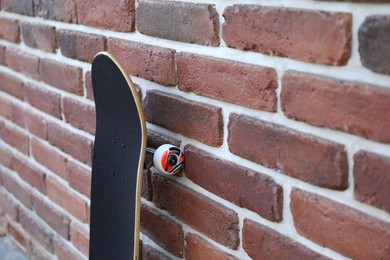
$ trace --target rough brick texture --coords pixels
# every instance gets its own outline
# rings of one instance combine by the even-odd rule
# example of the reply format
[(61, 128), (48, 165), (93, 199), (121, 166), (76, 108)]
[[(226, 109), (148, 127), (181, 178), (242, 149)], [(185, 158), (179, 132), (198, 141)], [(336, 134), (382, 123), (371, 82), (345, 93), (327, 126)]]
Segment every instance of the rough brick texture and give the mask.
[(191, 260), (191, 259), (195, 260), (196, 259), (213, 259), (228, 260), (232, 260), (237, 259), (213, 246), (200, 237), (194, 234), (188, 233), (186, 237), (185, 255), (185, 259)]
[(84, 256), (88, 256), (89, 250), (89, 232), (82, 226), (74, 222), (72, 222), (70, 226), (70, 238), (72, 243)]
[(163, 85), (173, 86), (176, 84), (174, 56), (175, 50), (170, 49), (123, 40), (115, 38), (108, 38), (108, 51), (112, 53), (122, 61), (123, 65), (129, 74), (151, 80)]
[(44, 172), (26, 160), (19, 158), (15, 157), (13, 161), (13, 168), (19, 175), (23, 180), (42, 193), (46, 193), (45, 181), (46, 175)]
[(70, 123), (73, 126), (79, 129), (90, 133), (95, 134), (96, 121), (95, 108), (91, 106), (70, 98), (63, 98), (63, 111), (66, 122)]
[(29, 150), (29, 145), (28, 138), (27, 134), (23, 132), (14, 126), (9, 125), (4, 123), (0, 121), (0, 139), (21, 152), (25, 154), (28, 154)]
[(58, 43), (62, 53), (64, 56), (79, 60), (88, 62), (92, 62), (93, 57), (99, 52), (106, 50), (106, 40), (104, 36), (101, 36), (87, 33), (83, 33), (75, 31), (69, 30), (58, 30)]
[(21, 184), (17, 177), (12, 174), (10, 174), (3, 172), (2, 175), (2, 184), (5, 188), (7, 190), (18, 200), (27, 208), (31, 208), (32, 204), (32, 199), (31, 195), (32, 193), (31, 188), (27, 187), (26, 184)]
[(12, 42), (17, 43), (20, 41), (20, 29), (18, 21), (16, 20), (5, 18), (0, 18), (0, 22), (2, 26), (0, 28), (0, 39), (4, 39), (4, 40)]
[(34, 11), (35, 15), (43, 18), (53, 20), (60, 21), (64, 22), (77, 23), (77, 16), (76, 5), (74, 0), (66, 0), (68, 1), (60, 0), (33, 0), (34, 4)]
[(239, 206), (244, 207), (257, 213), (268, 220), (273, 221), (282, 221), (283, 199), (283, 191), (281, 186), (275, 183), (272, 179), (254, 171), (221, 159), (192, 146), (186, 146), (185, 151), (185, 159), (186, 157), (185, 169), (186, 177), (206, 189)]
[(78, 20), (80, 24), (107, 29), (126, 32), (134, 31), (135, 23), (135, 0), (103, 0), (98, 2), (93, 0), (74, 0), (77, 4), (77, 8)]
[(55, 254), (58, 258), (58, 260), (78, 259), (82, 258), (81, 257), (81, 255), (72, 247), (66, 242), (65, 242), (60, 239), (56, 239), (52, 242), (54, 242), (54, 250)]
[(269, 68), (244, 64), (225, 60), (215, 59), (184, 53), (176, 54), (178, 85), (180, 90), (191, 92), (204, 96), (236, 104), (247, 107), (273, 112), (276, 110), (276, 100), (277, 76), (275, 70)]
[(218, 203), (217, 203), (202, 195), (157, 175), (153, 175), (154, 202), (156, 206), (167, 211), (172, 215), (180, 219), (219, 243), (233, 249), (236, 249), (239, 243), (238, 232), (238, 218), (235, 212)]
[(169, 2), (153, 1), (140, 1), (137, 10), (137, 30), (142, 33), (152, 36), (171, 40), (205, 45), (218, 46), (219, 44), (219, 22), (218, 15), (214, 5), (208, 4), (198, 4), (182, 2), (177, 2), (173, 1)]
[(354, 155), (354, 170), (353, 168), (355, 187), (355, 197), (360, 201), (373, 205), (390, 213), (390, 176), (389, 172), (390, 166), (390, 157), (381, 156), (381, 155), (365, 151), (360, 151)]
[[(158, 91), (149, 91), (145, 97), (144, 104), (145, 116), (148, 122), (159, 125), (172, 131), (177, 132), (189, 137), (194, 138), (202, 142), (212, 146), (220, 146), (222, 143), (223, 131), (222, 127), (223, 123), (221, 109), (213, 106), (198, 103), (175, 96), (166, 94)], [(177, 117), (171, 115), (179, 115)]]
[(2, 72), (0, 72), (0, 90), (13, 96), (20, 99), (23, 99), (23, 89), (24, 85), (22, 81), (16, 77), (10, 75)]
[(38, 80), (40, 79), (39, 68), (39, 57), (29, 54), (26, 53), (17, 49), (11, 48), (6, 48), (6, 55), (5, 57), (7, 66), (12, 69), (16, 71), (20, 72), (31, 78)]
[(228, 142), (230, 151), (239, 156), (268, 167), (273, 168), (286, 174), (319, 186), (339, 190), (345, 190), (348, 186), (348, 166), (347, 157), (343, 145), (297, 132), (279, 125), (269, 123), (242, 115), (231, 114), (228, 128), (229, 132)]
[(247, 219), (245, 219), (243, 229), (243, 247), (250, 257), (254, 259), (327, 259), (327, 258), (316, 253), (295, 241), (278, 233), (270, 228)]
[(297, 189), (294, 189), (291, 194), (291, 210), (293, 215), (295, 226), (300, 234), (321, 245), (332, 249), (349, 258), (374, 259), (378, 259), (385, 258), (390, 255), (390, 250), (388, 243), (390, 236), (390, 224), (371, 217), (353, 209), (317, 195)]
[(318, 126), (331, 128), (359, 135), (369, 139), (389, 143), (390, 141), (390, 122), (386, 119), (390, 117), (390, 89), (350, 82), (348, 82), (290, 71), (282, 77), (282, 92), (281, 96), (282, 108), (286, 116)]
[(55, 27), (42, 24), (38, 24), (26, 22), (21, 23), (22, 35), (23, 42), (28, 46), (32, 48), (40, 49), (47, 52), (55, 52), (57, 48), (57, 43)]
[(31, 16), (34, 14), (33, 5), (33, 1), (31, 0), (20, 0), (16, 1), (12, 0), (2, 0), (1, 3), (1, 9), (5, 10), (6, 11), (17, 13)]
[(390, 36), (388, 32), (390, 31), (390, 15), (374, 15), (366, 18), (366, 19), (360, 27), (358, 35), (359, 43), (359, 51), (361, 58), (362, 64), (369, 69), (375, 72), (386, 74), (390, 74)]
[(226, 8), (223, 14), (225, 21), (222, 28), (223, 39), (229, 47), (258, 52), (310, 62), (333, 65), (342, 65), (346, 64), (350, 56), (351, 50), (351, 37), (352, 15), (347, 13), (336, 13), (310, 10), (249, 5), (234, 5)]
[(70, 161), (67, 163), (66, 170), (66, 175), (67, 173), (66, 179), (67, 179), (70, 186), (80, 193), (88, 197), (90, 197), (91, 182), (91, 171)]

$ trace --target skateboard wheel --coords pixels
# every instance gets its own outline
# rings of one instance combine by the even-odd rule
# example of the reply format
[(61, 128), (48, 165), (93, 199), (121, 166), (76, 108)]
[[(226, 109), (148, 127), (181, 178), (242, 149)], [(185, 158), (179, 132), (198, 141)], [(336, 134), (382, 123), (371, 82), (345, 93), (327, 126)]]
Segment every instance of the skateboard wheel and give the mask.
[(171, 175), (173, 175), (179, 172), (183, 167), (184, 157), (182, 151), (178, 147), (168, 144), (164, 144), (157, 149), (154, 154), (153, 159), (154, 166), (158, 169), (158, 171), (164, 174)]

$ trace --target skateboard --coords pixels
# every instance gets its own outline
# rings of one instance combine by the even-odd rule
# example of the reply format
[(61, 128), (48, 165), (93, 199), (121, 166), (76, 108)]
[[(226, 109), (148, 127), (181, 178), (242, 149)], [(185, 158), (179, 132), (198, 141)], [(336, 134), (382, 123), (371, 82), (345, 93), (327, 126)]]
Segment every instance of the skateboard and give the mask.
[(141, 101), (131, 80), (116, 58), (106, 52), (100, 52), (94, 58), (92, 65), (91, 73), (96, 112), (96, 129), (92, 169), (90, 224), (90, 238), (89, 259), (138, 259), (139, 245), (140, 201), (142, 174), (146, 152), (153, 153), (153, 163), (159, 172), (170, 175), (178, 173), (183, 167), (184, 156), (180, 148), (167, 144), (163, 145), (157, 149), (147, 148), (146, 129), (146, 124)]

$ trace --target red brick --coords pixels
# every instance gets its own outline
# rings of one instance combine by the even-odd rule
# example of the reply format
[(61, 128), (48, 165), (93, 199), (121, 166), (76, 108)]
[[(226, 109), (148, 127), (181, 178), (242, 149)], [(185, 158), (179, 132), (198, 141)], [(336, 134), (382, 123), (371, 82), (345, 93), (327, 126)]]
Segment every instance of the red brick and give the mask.
[(1, 3), (1, 9), (5, 10), (5, 11), (17, 13), (27, 15), (32, 16), (34, 15), (33, 4), (33, 0), (17, 0), (19, 1), (11, 0), (2, 0)]
[(14, 156), (13, 164), (13, 168), (24, 181), (32, 186), (42, 193), (44, 194), (46, 193), (45, 182), (46, 174), (41, 170), (36, 167), (26, 160), (21, 158), (15, 157)]
[[(148, 170), (144, 170), (142, 176), (141, 195), (141, 196), (147, 200), (152, 201), (153, 197), (153, 193), (151, 176), (151, 172)], [(147, 169), (152, 165), (153, 157), (153, 156), (148, 155), (148, 153), (147, 152), (145, 160), (145, 164)], [(147, 162), (148, 159), (151, 162)]]
[[(20, 41), (20, 30), (19, 23), (17, 20), (5, 18), (0, 18), (0, 24), (2, 25), (0, 28), (0, 39), (15, 43), (19, 43)], [(8, 1), (12, 1), (14, 0), (10, 0)]]
[(243, 235), (243, 248), (251, 258), (255, 259), (329, 259), (307, 248), (301, 244), (265, 226), (244, 218)]
[(63, 100), (63, 105), (62, 107), (66, 122), (79, 129), (87, 132), (93, 135), (95, 134), (96, 122), (96, 116), (94, 107), (70, 98), (64, 97)]
[(90, 199), (91, 185), (91, 171), (84, 168), (70, 161), (67, 163), (66, 170), (67, 178), (69, 185), (77, 191), (86, 196)]
[(34, 11), (35, 15), (43, 18), (53, 20), (72, 23), (77, 23), (77, 12), (75, 0), (34, 0)]
[(77, 10), (79, 23), (90, 26), (95, 27), (117, 31), (128, 32), (134, 31), (135, 27), (135, 1), (133, 0), (124, 1), (120, 0), (102, 0), (98, 2), (91, 0), (75, 0), (77, 4)]
[(23, 42), (28, 46), (32, 48), (39, 49), (48, 52), (54, 53), (57, 48), (57, 43), (55, 27), (54, 26), (50, 26), (43, 24), (39, 24), (26, 22), (22, 22), (21, 25)]
[(31, 198), (31, 189), (25, 185), (21, 185), (14, 175), (13, 177), (12, 174), (10, 174), (3, 172), (2, 177), (2, 182), (4, 187), (17, 199), (24, 205), (29, 208), (31, 208), (31, 203), (32, 205)]
[(281, 221), (283, 208), (283, 188), (274, 182), (271, 178), (252, 170), (221, 159), (188, 144), (185, 148), (185, 169), (186, 177), (195, 183), (223, 198), (241, 207), (254, 211), (264, 218), (270, 221)]
[(52, 60), (46, 59), (42, 59), (40, 63), (40, 71), (42, 80), (46, 83), (52, 86), (77, 95), (83, 95), (82, 70), (81, 68), (69, 65), (63, 64), (59, 62)]
[(68, 130), (63, 128), (55, 123), (49, 123), (48, 134), (48, 139), (49, 143), (57, 147), (64, 152), (70, 155), (74, 158), (88, 165), (91, 165), (92, 157), (92, 148), (93, 144), (91, 140), (84, 137), (75, 133), (73, 133)]
[(32, 249), (30, 254), (29, 255), (30, 258), (32, 259), (49, 260), (57, 258), (51, 253), (50, 253), (45, 249), (38, 243), (33, 240), (32, 241)]
[(72, 222), (70, 226), (70, 236), (72, 244), (83, 254), (88, 257), (89, 251), (89, 232), (84, 228), (82, 226)]
[(85, 80), (84, 78), (86, 93), (86, 97), (91, 100), (94, 101), (93, 89), (92, 88), (91, 72), (89, 71), (85, 73)]
[(317, 195), (304, 191), (295, 188), (290, 195), (291, 201), (290, 206), (297, 232), (318, 244), (336, 251), (349, 258), (360, 259), (383, 259), (390, 255), (390, 249), (388, 242), (390, 239), (390, 224), (379, 220), (346, 206)]
[[(137, 14), (137, 30), (144, 34), (160, 38), (163, 38), (171, 40), (205, 45), (218, 46), (219, 44), (219, 24), (218, 13), (215, 9), (215, 5), (209, 4), (200, 4), (181, 2), (142, 1), (138, 3)], [(175, 20), (171, 18), (175, 16)]]
[(37, 242), (42, 246), (48, 251), (50, 252), (54, 252), (53, 245), (52, 241), (53, 241), (54, 234), (46, 227), (34, 216), (32, 211), (24, 210), (24, 209), (19, 211), (19, 221), (23, 228), (33, 239), (33, 241)]
[(0, 97), (0, 116), (1, 116), (6, 119), (11, 120), (12, 120), (13, 116), (13, 106), (14, 106), (12, 102), (7, 99), (3, 97)]
[(142, 247), (142, 258), (140, 259), (147, 260), (170, 260), (171, 258), (167, 256), (163, 253), (159, 251), (155, 248), (151, 246), (143, 244)]
[(25, 154), (28, 154), (29, 150), (29, 140), (27, 135), (23, 132), (0, 121), (0, 139), (1, 139), (5, 142), (14, 147), (21, 152)]
[(184, 245), (184, 234), (181, 225), (177, 223), (171, 219), (163, 215), (156, 210), (145, 205), (141, 205), (141, 218), (140, 225), (142, 234), (143, 233), (151, 239), (155, 241), (158, 245), (162, 247), (172, 254), (178, 257), (183, 257)]
[(6, 191), (0, 190), (0, 212), (4, 212), (9, 217), (14, 220), (17, 220), (18, 209), (19, 207), (10, 196)]
[(0, 44), (0, 65), (5, 65), (5, 58), (6, 48), (5, 46), (1, 46)]
[(184, 53), (180, 53), (176, 55), (177, 68), (178, 86), (180, 90), (188, 92), (193, 92), (200, 95), (251, 108), (274, 112), (276, 111), (276, 99), (277, 75), (274, 69), (219, 59), (209, 58), (191, 54)]
[[(10, 150), (4, 147), (0, 146), (0, 165), (1, 163), (4, 167), (11, 168), (12, 168), (12, 164), (13, 156)], [(0, 176), (1, 178), (1, 173)]]
[(326, 12), (322, 11), (276, 7), (248, 5), (235, 5), (226, 7), (223, 14), (225, 20), (222, 29), (223, 38), (228, 46), (239, 49), (253, 51), (315, 63), (331, 65), (344, 65), (347, 63), (351, 53), (351, 41), (352, 15), (348, 13)]
[(185, 259), (189, 260), (206, 259), (230, 260), (236, 259), (238, 259), (226, 253), (221, 251), (214, 246), (205, 241), (205, 240), (197, 235), (189, 233), (187, 233), (185, 241), (186, 241), (185, 252)]
[(57, 32), (59, 47), (60, 45), (62, 55), (75, 59), (91, 63), (93, 58), (97, 53), (106, 49), (106, 38), (103, 36), (75, 31), (62, 29)]
[(282, 83), (283, 87), (281, 96), (282, 108), (287, 117), (306, 122), (315, 126), (326, 127), (343, 131), (378, 141), (390, 143), (390, 122), (386, 119), (390, 117), (390, 90), (385, 88), (327, 78), (290, 71), (283, 76)]
[(32, 55), (15, 48), (6, 48), (6, 63), (8, 67), (14, 70), (22, 73), (31, 78), (38, 80), (40, 79), (39, 70), (39, 57), (34, 55)]
[(158, 91), (148, 91), (144, 103), (144, 108), (145, 116), (148, 122), (152, 123), (189, 137), (194, 138), (206, 144), (213, 146), (218, 146), (222, 145), (223, 139), (223, 121), (221, 108), (216, 107), (188, 100), (177, 96), (171, 95)]
[(354, 155), (354, 169), (353, 169), (355, 188), (355, 198), (362, 202), (367, 203), (382, 209), (390, 213), (390, 177), (389, 173), (390, 165), (390, 158), (366, 151), (360, 151)]
[(36, 161), (59, 176), (65, 180), (66, 178), (66, 171), (67, 159), (61, 155), (52, 148), (47, 145), (45, 145), (39, 141), (35, 139), (31, 139), (31, 151), (32, 155)]
[(170, 137), (154, 131), (148, 129), (147, 134), (147, 145), (148, 147), (157, 149), (160, 146), (164, 144), (171, 144), (178, 147), (180, 146), (181, 142), (180, 140)]
[(315, 185), (332, 189), (343, 190), (348, 187), (348, 161), (344, 146), (340, 144), (316, 137), (298, 132), (280, 125), (270, 123), (252, 118), (243, 115), (231, 114), (228, 128), (229, 134), (228, 139), (229, 149), (232, 153), (265, 166), (282, 172), (292, 177), (297, 178)]
[(40, 196), (33, 194), (32, 199), (33, 207), (37, 215), (47, 223), (56, 233), (60, 235), (66, 239), (68, 239), (69, 235), (69, 229), (70, 219), (63, 214), (46, 200)]
[(222, 205), (194, 191), (177, 184), (172, 181), (158, 175), (154, 175), (153, 180), (154, 202), (156, 206), (167, 211), (173, 216), (183, 221), (192, 227), (219, 243), (230, 248), (235, 249), (238, 247), (239, 241), (238, 219), (237, 214), (233, 210), (229, 209)]
[(60, 119), (61, 117), (60, 99), (60, 95), (44, 88), (36, 86), (32, 84), (27, 83), (24, 88), (24, 98), (29, 104), (46, 113)]
[(24, 86), (23, 81), (15, 77), (10, 75), (3, 72), (0, 72), (0, 90), (9, 94), (19, 99), (23, 99), (23, 91)]
[(21, 107), (15, 104), (13, 107), (13, 122), (18, 125), (29, 131), (31, 133), (42, 139), (46, 139), (47, 137), (47, 123), (46, 119), (39, 115), (35, 113), (30, 109), (25, 107)]
[(160, 84), (170, 86), (176, 86), (175, 67), (174, 56), (175, 50), (170, 49), (123, 40), (115, 38), (108, 38), (108, 50), (119, 59), (129, 74), (149, 80), (154, 81)]
[(69, 188), (64, 186), (52, 178), (48, 177), (46, 180), (47, 194), (49, 198), (61, 207), (77, 218), (82, 222), (86, 222), (87, 216), (86, 209), (87, 211), (87, 206), (86, 202), (77, 197), (75, 193), (69, 190)]
[(10, 221), (8, 221), (7, 224), (8, 233), (13, 239), (13, 241), (15, 241), (21, 250), (28, 256), (31, 250), (31, 241), (30, 239), (23, 229), (19, 224), (16, 224)]
[(68, 242), (65, 242), (60, 239), (55, 239), (53, 242), (55, 255), (58, 257), (58, 260), (65, 260), (76, 259), (80, 259), (82, 258), (81, 256), (72, 246), (68, 245)]

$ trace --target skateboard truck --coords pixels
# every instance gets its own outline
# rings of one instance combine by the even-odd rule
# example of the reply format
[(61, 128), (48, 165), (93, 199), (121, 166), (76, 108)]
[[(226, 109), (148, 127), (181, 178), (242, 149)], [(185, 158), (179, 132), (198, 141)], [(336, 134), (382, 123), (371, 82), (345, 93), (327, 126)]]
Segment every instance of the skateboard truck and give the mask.
[[(146, 150), (147, 153), (153, 154), (153, 163), (156, 168), (160, 173), (168, 175), (172, 175), (176, 174), (182, 170), (184, 161), (184, 157), (183, 153), (180, 148), (169, 144), (164, 144), (156, 149), (147, 147)], [(147, 167), (145, 164), (145, 168), (149, 168), (152, 166)]]

